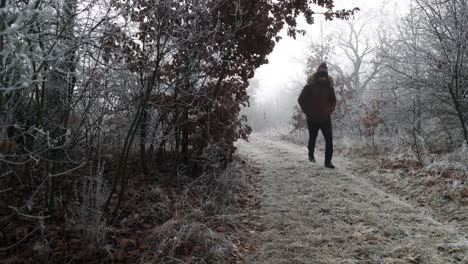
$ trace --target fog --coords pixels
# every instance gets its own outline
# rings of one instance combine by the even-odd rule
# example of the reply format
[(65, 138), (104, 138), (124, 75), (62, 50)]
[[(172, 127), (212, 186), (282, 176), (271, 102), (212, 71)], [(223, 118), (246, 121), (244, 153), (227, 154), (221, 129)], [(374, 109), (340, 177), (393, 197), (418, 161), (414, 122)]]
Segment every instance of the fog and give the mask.
[[(284, 29), (282, 34), (283, 38), (276, 46), (272, 54), (268, 56), (269, 63), (262, 66), (257, 70), (255, 76), (250, 82), (249, 93), (251, 97), (251, 108), (246, 110), (251, 125), (255, 131), (263, 130), (267, 128), (273, 128), (287, 131), (291, 129), (290, 121), (293, 114), (293, 108), (297, 103), (297, 97), (305, 82), (306, 77), (316, 65), (308, 65), (307, 61), (310, 54), (310, 44), (319, 43), (325, 38), (329, 38), (334, 46), (334, 52), (324, 61), (339, 66), (346, 74), (351, 71), (350, 62), (346, 57), (343, 51), (338, 48), (337, 44), (350, 23), (363, 27), (363, 32), (360, 38), (359, 42), (368, 42), (372, 48), (377, 45), (380, 32), (394, 32), (399, 20), (409, 12), (410, 0), (397, 1), (388, 0), (366, 1), (362, 0), (352, 1), (341, 0), (336, 2), (336, 9), (351, 9), (357, 6), (361, 11), (347, 21), (338, 20), (330, 21), (325, 21), (321, 15), (315, 15), (315, 24), (309, 25), (302, 18), (298, 27), (306, 30), (306, 36), (298, 35), (297, 39), (293, 39), (287, 36)], [(338, 75), (332, 65), (330, 69), (330, 76)]]

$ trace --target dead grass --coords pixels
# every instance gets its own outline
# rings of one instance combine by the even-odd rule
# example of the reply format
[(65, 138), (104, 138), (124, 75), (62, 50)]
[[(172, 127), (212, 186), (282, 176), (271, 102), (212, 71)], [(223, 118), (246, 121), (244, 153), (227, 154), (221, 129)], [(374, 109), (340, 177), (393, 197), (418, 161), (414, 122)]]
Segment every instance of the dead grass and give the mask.
[(218, 233), (211, 229), (203, 223), (195, 222), (191, 218), (179, 220), (173, 219), (156, 228), (150, 238), (154, 254), (153, 263), (227, 263), (228, 257), (233, 255), (233, 248), (231, 244), (223, 235)]
[[(79, 177), (75, 185), (69, 186), (72, 191), (68, 194), (75, 202), (65, 205), (67, 209), (62, 222), (43, 221), (41, 226), (20, 245), (12, 250), (0, 252), (1, 263), (139, 263), (237, 263), (241, 258), (238, 247), (240, 241), (245, 239), (240, 237), (245, 235), (243, 219), (247, 218), (246, 207), (252, 197), (250, 191), (252, 168), (245, 162), (237, 158), (224, 170), (214, 164), (204, 167), (212, 169), (195, 179), (181, 175), (179, 181), (173, 177), (157, 175), (147, 176), (136, 174), (129, 178), (128, 198), (115, 219), (110, 219), (103, 211), (103, 205), (108, 192), (108, 187), (103, 179), (105, 166), (98, 166), (98, 169)], [(14, 235), (18, 236), (10, 241), (24, 237), (33, 230), (27, 226), (23, 229), (18, 229)], [(15, 231), (14, 225), (25, 226), (19, 221), (10, 225), (8, 230)]]
[[(425, 194), (428, 190), (423, 186), (418, 186), (411, 180), (425, 178), (408, 176), (402, 168), (410, 167), (412, 162), (402, 162), (397, 169), (388, 169), (388, 173), (380, 172), (369, 164), (355, 164), (338, 154), (335, 160), (338, 170), (328, 170), (316, 164), (307, 161), (305, 146), (300, 147), (283, 141), (273, 140), (258, 137), (252, 140), (250, 145), (245, 145), (240, 148), (244, 153), (256, 159), (265, 170), (261, 178), (264, 194), (261, 208), (256, 212), (260, 217), (262, 225), (258, 230), (257, 239), (261, 241), (257, 254), (251, 257), (251, 263), (404, 263), (424, 263), (428, 264), (465, 263), (467, 259), (468, 245), (464, 236), (465, 232), (455, 223), (438, 218), (428, 206), (430, 196), (421, 207), (417, 204), (413, 204), (411, 195)], [(459, 206), (453, 212), (452, 216), (464, 212), (466, 222), (466, 207)], [(387, 177), (390, 189), (379, 182), (380, 177)], [(402, 193), (401, 189), (408, 191), (408, 197)], [(421, 171), (421, 166), (415, 166), (415, 171)], [(374, 159), (374, 165), (378, 165)]]
[(354, 159), (354, 165), (347, 168), (356, 175), (365, 176), (369, 180), (373, 182), (386, 191), (396, 194), (415, 206), (432, 212), (435, 218), (442, 222), (450, 223), (456, 226), (461, 230), (468, 232), (468, 226), (466, 226), (468, 205), (468, 170), (459, 153), (453, 152), (438, 157), (430, 164), (423, 166), (414, 160), (402, 160), (390, 157), (382, 157), (378, 159), (360, 158), (362, 159)]
[[(239, 234), (244, 227), (242, 221), (249, 216), (244, 212), (246, 205), (252, 197), (248, 194), (250, 186), (249, 181), (252, 171), (243, 160), (237, 159), (224, 170), (205, 174), (189, 184), (185, 186), (181, 194), (175, 202), (173, 218), (155, 229), (149, 239), (152, 243), (153, 261), (157, 263), (231, 263), (240, 257), (237, 247), (232, 243), (239, 240)], [(157, 197), (162, 196), (158, 193)]]

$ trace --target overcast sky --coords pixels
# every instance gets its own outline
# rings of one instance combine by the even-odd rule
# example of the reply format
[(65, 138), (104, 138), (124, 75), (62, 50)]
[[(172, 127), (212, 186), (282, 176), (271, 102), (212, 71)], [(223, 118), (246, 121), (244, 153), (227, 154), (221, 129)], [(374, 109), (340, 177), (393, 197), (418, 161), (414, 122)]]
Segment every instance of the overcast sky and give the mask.
[[(289, 84), (295, 80), (305, 79), (305, 70), (303, 61), (307, 52), (308, 40), (319, 36), (321, 23), (325, 34), (330, 31), (336, 31), (345, 24), (341, 21), (324, 22), (320, 16), (317, 16), (315, 24), (309, 26), (304, 22), (300, 22), (300, 28), (307, 29), (307, 35), (299, 37), (295, 40), (285, 36), (276, 46), (274, 52), (268, 56), (269, 64), (264, 65), (257, 70), (255, 78), (259, 84), (258, 98), (262, 101), (268, 101), (276, 97), (281, 89), (285, 89)], [(356, 0), (352, 1), (348, 0), (335, 0), (337, 9), (351, 9), (358, 6), (361, 10), (356, 16), (356, 20), (373, 14), (377, 14), (370, 28), (374, 27), (383, 21), (390, 22), (395, 21), (407, 12), (410, 0)], [(370, 30), (370, 37), (372, 37), (372, 30)]]

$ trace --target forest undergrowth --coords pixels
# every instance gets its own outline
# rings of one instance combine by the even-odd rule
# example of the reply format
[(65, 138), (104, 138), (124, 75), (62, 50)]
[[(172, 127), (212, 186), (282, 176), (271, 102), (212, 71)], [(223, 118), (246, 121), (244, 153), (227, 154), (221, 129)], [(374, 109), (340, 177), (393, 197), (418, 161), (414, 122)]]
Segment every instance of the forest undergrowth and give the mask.
[[(253, 178), (259, 171), (247, 161), (237, 157), (225, 169), (211, 168), (196, 178), (182, 176), (178, 181), (168, 173), (160, 172), (147, 176), (141, 173), (132, 175), (129, 185), (127, 201), (115, 217), (105, 213), (103, 208), (106, 195), (109, 191), (104, 175), (112, 175), (113, 166), (111, 162), (102, 164), (99, 175), (89, 175), (85, 177), (68, 176), (70, 184), (67, 195), (80, 196), (72, 204), (64, 205), (63, 215), (53, 218), (32, 216), (36, 212), (47, 210), (37, 205), (31, 215), (19, 214), (3, 226), (0, 235), (0, 263), (242, 263), (243, 256), (256, 249), (249, 241), (251, 222), (246, 211), (258, 204)], [(131, 165), (133, 172), (140, 171), (136, 163)], [(75, 182), (73, 178), (82, 178), (82, 182)]]

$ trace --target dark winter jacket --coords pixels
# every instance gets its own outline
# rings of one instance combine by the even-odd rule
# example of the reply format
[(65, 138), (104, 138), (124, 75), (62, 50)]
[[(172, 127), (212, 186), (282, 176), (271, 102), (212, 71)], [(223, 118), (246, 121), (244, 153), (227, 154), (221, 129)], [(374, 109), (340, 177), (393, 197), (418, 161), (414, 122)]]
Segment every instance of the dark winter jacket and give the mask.
[(315, 122), (317, 123), (326, 121), (331, 119), (331, 114), (334, 110), (336, 105), (336, 97), (334, 89), (334, 80), (331, 76), (323, 77), (319, 77), (315, 74), (308, 77), (307, 83), (304, 87), (298, 99), (299, 104), (302, 110), (306, 114), (308, 122)]

